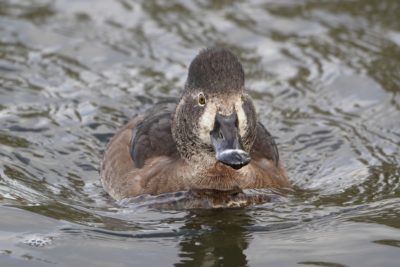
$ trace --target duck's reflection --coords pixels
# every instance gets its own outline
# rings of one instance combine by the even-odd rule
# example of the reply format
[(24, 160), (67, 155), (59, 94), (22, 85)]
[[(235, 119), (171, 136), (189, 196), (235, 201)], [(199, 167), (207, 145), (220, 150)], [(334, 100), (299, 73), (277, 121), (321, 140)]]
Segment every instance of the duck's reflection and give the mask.
[(180, 262), (176, 263), (175, 266), (248, 266), (245, 251), (251, 239), (251, 235), (247, 229), (247, 227), (253, 224), (252, 218), (247, 214), (245, 209), (221, 209), (219, 210), (206, 210), (191, 212), (188, 216), (182, 230), (187, 231), (187, 235), (185, 235), (180, 243), (180, 253), (179, 251)]

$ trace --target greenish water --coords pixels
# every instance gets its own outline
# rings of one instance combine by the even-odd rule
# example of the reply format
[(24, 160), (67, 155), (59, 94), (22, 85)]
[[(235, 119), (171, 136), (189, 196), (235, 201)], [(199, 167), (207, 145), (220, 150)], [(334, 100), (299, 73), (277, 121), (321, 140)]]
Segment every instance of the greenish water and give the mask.
[[(2, 0), (0, 8), (0, 266), (342, 266), (400, 266), (400, 1), (345, 0), (327, 1), (298, 0), (276, 1), (221, 1), (35, 0)], [(164, 97), (177, 96), (185, 83), (187, 65), (199, 50), (208, 46), (227, 46), (240, 57), (245, 69), (247, 86), (256, 103), (259, 118), (276, 137), (282, 159), (288, 170), (293, 190), (277, 194), (271, 203), (239, 209), (202, 211), (158, 211), (135, 205), (119, 206), (104, 193), (99, 180), (98, 169), (100, 158), (110, 136), (130, 118)]]

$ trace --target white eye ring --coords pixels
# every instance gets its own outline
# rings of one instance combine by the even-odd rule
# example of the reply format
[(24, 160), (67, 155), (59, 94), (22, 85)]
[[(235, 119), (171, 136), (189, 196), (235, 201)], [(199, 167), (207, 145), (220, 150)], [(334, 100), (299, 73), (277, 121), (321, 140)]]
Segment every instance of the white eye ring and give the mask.
[(198, 102), (200, 106), (204, 106), (206, 103), (206, 98), (203, 93), (200, 93), (198, 96)]

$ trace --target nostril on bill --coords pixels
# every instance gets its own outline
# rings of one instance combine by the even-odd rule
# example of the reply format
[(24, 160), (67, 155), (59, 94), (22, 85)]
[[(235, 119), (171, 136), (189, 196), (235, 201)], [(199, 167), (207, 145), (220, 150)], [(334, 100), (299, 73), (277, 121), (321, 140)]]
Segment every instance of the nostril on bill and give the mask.
[(219, 133), (218, 137), (223, 140), (224, 140), (224, 136), (220, 130)]

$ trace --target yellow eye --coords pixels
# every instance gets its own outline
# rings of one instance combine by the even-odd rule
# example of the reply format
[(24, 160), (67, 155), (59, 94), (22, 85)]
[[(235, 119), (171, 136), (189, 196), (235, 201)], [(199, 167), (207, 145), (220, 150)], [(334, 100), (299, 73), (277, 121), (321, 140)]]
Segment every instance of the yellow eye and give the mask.
[(203, 106), (204, 105), (206, 104), (206, 99), (205, 97), (201, 92), (198, 97), (198, 101), (199, 105)]

